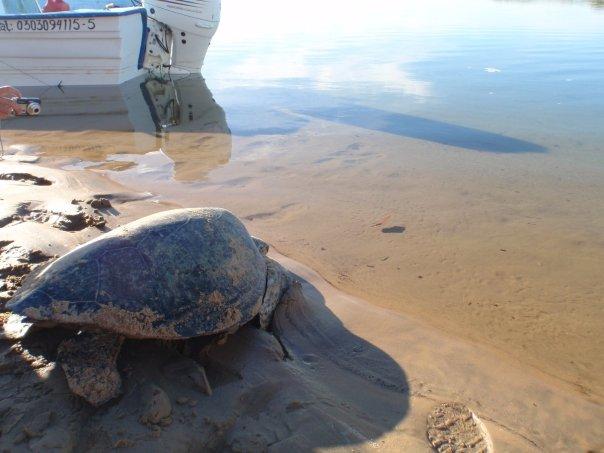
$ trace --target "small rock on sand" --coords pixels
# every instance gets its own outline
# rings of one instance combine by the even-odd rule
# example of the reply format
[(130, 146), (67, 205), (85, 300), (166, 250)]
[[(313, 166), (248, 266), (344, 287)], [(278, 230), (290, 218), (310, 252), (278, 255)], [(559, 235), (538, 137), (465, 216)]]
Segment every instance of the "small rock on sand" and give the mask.
[(182, 357), (182, 359), (174, 362), (164, 367), (164, 371), (169, 375), (176, 377), (181, 376), (188, 376), (196, 387), (210, 397), (212, 394), (212, 389), (206, 374), (205, 369), (192, 359)]
[(47, 411), (38, 414), (28, 423), (22, 428), (27, 438), (31, 438), (42, 437), (46, 429), (50, 424), (52, 420), (53, 412)]
[(187, 397), (178, 397), (176, 401), (178, 405), (184, 405), (188, 403), (189, 402), (189, 398)]
[(114, 447), (115, 448), (117, 449), (122, 448), (132, 448), (135, 444), (135, 442), (129, 439), (120, 439), (115, 442)]
[(44, 436), (30, 442), (28, 446), (30, 450), (35, 452), (40, 451), (73, 451), (75, 446), (73, 433), (63, 428), (53, 426), (52, 428), (47, 430)]
[(140, 418), (140, 423), (147, 425), (165, 425), (171, 421), (172, 405), (169, 397), (163, 389), (155, 385), (150, 385), (143, 394), (144, 401), (143, 402), (144, 407), (143, 412)]
[[(86, 209), (82, 206), (64, 203), (66, 204), (51, 207), (50, 212), (46, 214), (48, 221), (55, 227), (67, 231), (80, 231), (87, 227), (102, 227), (107, 223), (103, 217), (92, 212), (91, 208), (86, 205)], [(44, 212), (40, 220), (44, 220)]]
[(86, 200), (86, 204), (89, 204), (92, 208), (97, 209), (107, 209), (112, 207), (110, 200), (106, 198), (102, 197), (98, 198), (93, 198)]

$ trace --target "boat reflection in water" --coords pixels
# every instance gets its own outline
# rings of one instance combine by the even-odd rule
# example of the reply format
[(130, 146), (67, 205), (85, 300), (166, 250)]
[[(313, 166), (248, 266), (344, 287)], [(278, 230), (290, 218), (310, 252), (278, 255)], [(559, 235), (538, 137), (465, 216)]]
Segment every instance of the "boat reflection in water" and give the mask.
[(116, 87), (30, 88), (25, 95), (42, 97), (42, 114), (38, 117), (16, 118), (3, 124), (5, 137), (14, 144), (21, 143), (45, 155), (69, 158), (66, 168), (87, 168), (136, 173), (139, 178), (188, 182), (202, 180), (213, 169), (229, 162), (231, 151), (231, 136), (223, 110), (214, 100), (202, 77), (196, 75), (176, 80), (151, 78), (131, 81)]

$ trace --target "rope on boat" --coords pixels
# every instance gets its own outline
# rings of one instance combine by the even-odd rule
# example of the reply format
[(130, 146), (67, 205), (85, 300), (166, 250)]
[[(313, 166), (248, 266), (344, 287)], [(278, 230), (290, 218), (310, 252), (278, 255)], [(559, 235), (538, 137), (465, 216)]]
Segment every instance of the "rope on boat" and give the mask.
[[(41, 83), (42, 85), (47, 87), (47, 89), (41, 94), (43, 94), (49, 89), (54, 87), (54, 85), (51, 85), (45, 82), (33, 75), (28, 73), (27, 72), (8, 63), (0, 59), (0, 63), (4, 64), (10, 68), (19, 72), (26, 76), (31, 78)], [(61, 82), (60, 81), (57, 86), (61, 86)]]

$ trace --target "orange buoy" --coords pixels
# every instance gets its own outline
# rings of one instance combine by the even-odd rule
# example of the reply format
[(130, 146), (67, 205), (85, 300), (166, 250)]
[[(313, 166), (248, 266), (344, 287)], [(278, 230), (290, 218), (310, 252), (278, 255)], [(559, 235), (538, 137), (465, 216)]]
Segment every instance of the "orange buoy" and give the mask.
[(43, 12), (57, 12), (68, 11), (70, 10), (70, 6), (63, 0), (47, 0), (46, 4), (43, 8)]

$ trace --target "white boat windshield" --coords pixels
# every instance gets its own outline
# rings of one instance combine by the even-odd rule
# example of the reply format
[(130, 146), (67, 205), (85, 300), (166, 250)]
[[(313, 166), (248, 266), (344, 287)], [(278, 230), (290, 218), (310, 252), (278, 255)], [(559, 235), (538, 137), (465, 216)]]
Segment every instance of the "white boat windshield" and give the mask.
[[(45, 0), (0, 0), (0, 14), (32, 14), (41, 13), (41, 9), (39, 3), (44, 4)], [(67, 0), (71, 10), (86, 9), (93, 9), (104, 10), (109, 3), (116, 7), (125, 7), (140, 6), (143, 2), (136, 0)]]
[(41, 12), (40, 8), (36, 0), (0, 0), (0, 14), (35, 14)]
[(65, 0), (70, 6), (72, 10), (83, 9), (105, 9), (106, 5), (112, 4), (116, 7), (127, 7), (138, 6), (141, 2), (129, 0)]

